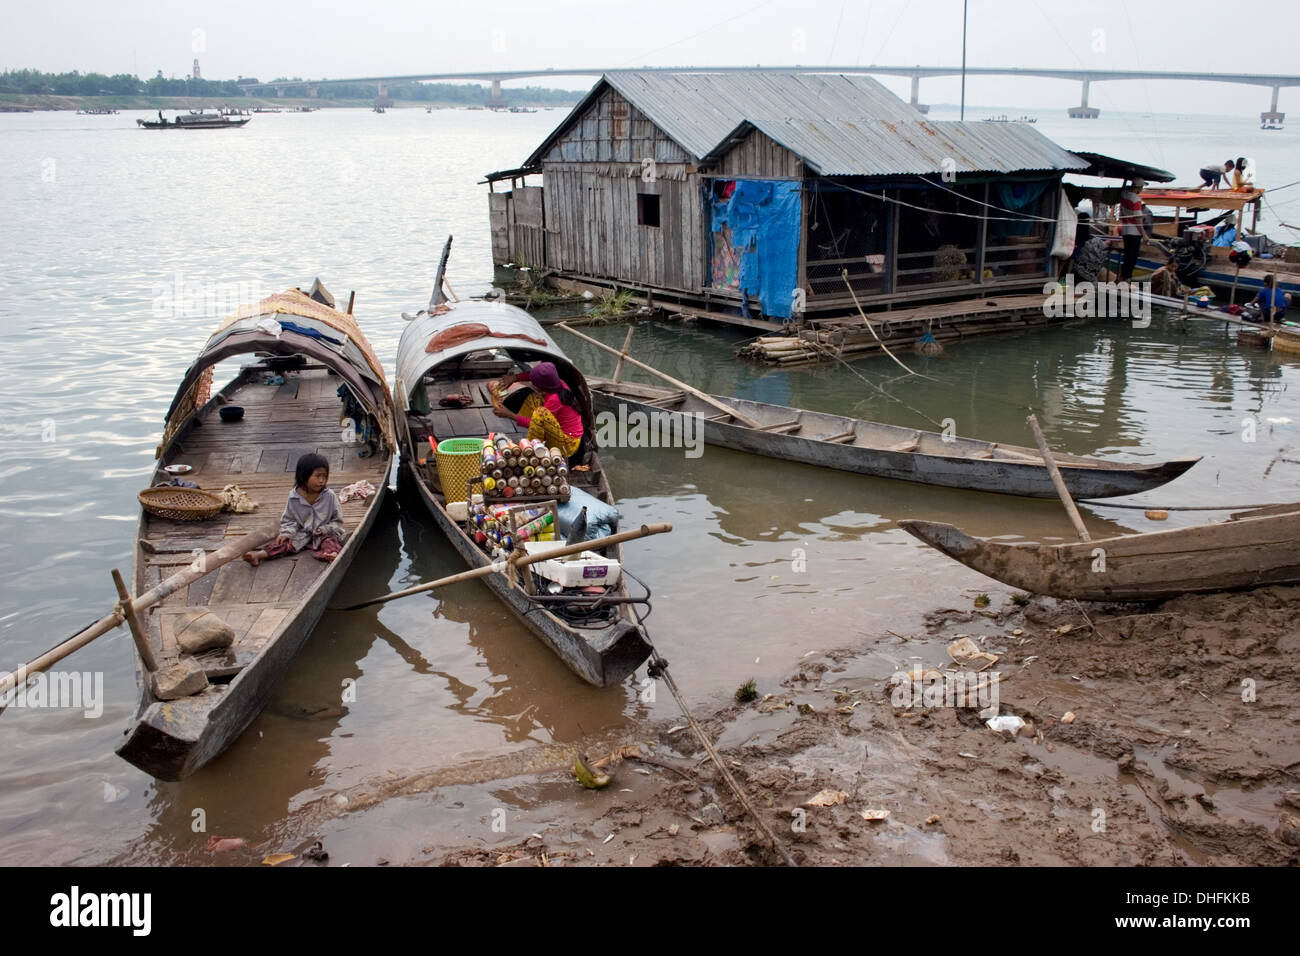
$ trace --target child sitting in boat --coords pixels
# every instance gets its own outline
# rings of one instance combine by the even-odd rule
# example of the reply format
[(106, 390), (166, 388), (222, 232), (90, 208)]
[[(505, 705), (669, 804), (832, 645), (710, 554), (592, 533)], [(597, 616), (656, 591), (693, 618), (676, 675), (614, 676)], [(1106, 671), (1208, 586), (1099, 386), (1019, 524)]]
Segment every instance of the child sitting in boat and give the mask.
[(255, 567), (264, 559), (275, 558), (308, 549), (317, 559), (328, 562), (337, 557), (346, 534), (337, 497), (328, 487), (329, 463), (323, 456), (313, 453), (300, 456), (295, 469), (295, 486), (290, 493), (275, 541), (263, 548), (246, 553), (243, 558)]
[(498, 381), (497, 386), (503, 389), (517, 382), (528, 382), (534, 390), (524, 401), (517, 415), (498, 402), (493, 409), (499, 417), (514, 418), (517, 424), (528, 429), (527, 434), (528, 439), (541, 439), (550, 447), (559, 448), (567, 458), (576, 453), (580, 445), (584, 427), (577, 399), (572, 390), (562, 381), (554, 364), (549, 362), (542, 362), (525, 371)]

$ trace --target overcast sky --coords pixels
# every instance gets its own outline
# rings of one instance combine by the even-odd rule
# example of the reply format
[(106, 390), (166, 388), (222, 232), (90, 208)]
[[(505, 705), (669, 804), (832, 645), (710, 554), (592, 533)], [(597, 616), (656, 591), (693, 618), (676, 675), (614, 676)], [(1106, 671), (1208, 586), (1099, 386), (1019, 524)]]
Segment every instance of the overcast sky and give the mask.
[[(313, 78), (521, 68), (729, 65), (960, 65), (963, 0), (568, 0), (444, 2), (433, 0), (194, 0), (47, 0), (39, 3), (7, 3), (0, 43), (0, 67), (185, 75), (197, 55), (205, 78), (298, 76)], [(1300, 4), (1291, 1), (1242, 4), (1228, 0), (1125, 3), (1120, 0), (969, 0), (968, 65), (1299, 73)], [(1102, 108), (1170, 112), (1253, 112), (1267, 107), (1267, 89), (1224, 85), (1124, 81), (1094, 85), (1091, 103)], [(968, 103), (1018, 107), (1062, 107), (1078, 101), (1078, 83), (1036, 79), (968, 78)], [(921, 98), (927, 102), (957, 102), (960, 86), (955, 78), (922, 81)], [(1300, 89), (1283, 89), (1280, 108), (1300, 113)], [(592, 80), (556, 78), (549, 85), (586, 89)], [(883, 80), (897, 92), (907, 92), (907, 80)]]

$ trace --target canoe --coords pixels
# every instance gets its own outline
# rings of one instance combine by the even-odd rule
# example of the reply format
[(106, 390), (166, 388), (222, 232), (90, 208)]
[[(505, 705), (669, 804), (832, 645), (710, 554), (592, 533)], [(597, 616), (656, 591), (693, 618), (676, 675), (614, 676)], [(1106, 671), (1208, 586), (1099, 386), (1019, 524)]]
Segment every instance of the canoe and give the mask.
[[(760, 425), (753, 429), (694, 396), (671, 388), (589, 379), (597, 412), (621, 434), (628, 434), (623, 424), (635, 422), (626, 416), (637, 412), (648, 433), (660, 433), (669, 426), (677, 437), (683, 428), (699, 430), (705, 443), (774, 458), (868, 475), (962, 489), (1044, 498), (1058, 497), (1037, 449), (971, 439), (719, 395), (710, 397)], [(1128, 463), (1057, 453), (1055, 457), (1070, 493), (1079, 500), (1130, 495), (1163, 485), (1190, 469), (1200, 458), (1185, 458), (1150, 464)]]
[(897, 522), (904, 530), (950, 557), (995, 580), (1034, 594), (1099, 601), (1156, 601), (1187, 593), (1204, 593), (1300, 583), (1300, 503), (1245, 512), (1219, 523), (1120, 536), (1086, 542), (1053, 545), (1005, 543), (968, 535), (950, 524), (910, 519)]
[[(176, 635), (198, 611), (211, 611), (236, 633), (231, 647), (194, 656), (208, 680), (207, 686), (190, 696), (164, 701), (156, 699), (149, 672), (136, 655), (140, 705), (118, 755), (161, 780), (179, 780), (208, 763), (240, 735), (262, 708), (310, 633), (374, 523), (384, 497), (395, 437), (391, 403), (381, 366), (353, 318), (295, 289), (244, 307), (221, 324), (186, 373), (171, 405), (150, 486), (169, 479), (167, 465), (191, 466), (183, 477), (214, 493), (233, 483), (260, 505), (255, 511), (183, 523), (140, 512), (132, 589), (138, 595), (205, 552), (278, 520), (294, 483), (294, 467), (301, 454), (317, 451), (331, 462), (330, 486), (336, 492), (363, 478), (376, 488), (374, 496), (341, 504), (348, 539), (330, 564), (305, 553), (264, 561), (256, 568), (239, 559), (211, 572), (147, 613), (141, 622), (160, 666), (182, 659)], [(228, 385), (209, 398), (214, 364), (236, 356), (252, 358)], [(374, 428), (373, 443), (356, 442), (357, 417)], [(223, 422), (219, 410), (227, 405), (244, 408), (242, 420)], [(354, 415), (350, 428), (339, 427), (348, 407)], [(343, 396), (350, 395), (360, 407), (346, 405)]]
[[(518, 363), (552, 362), (580, 400), (588, 446), (577, 453), (590, 471), (569, 470), (570, 483), (612, 506), (615, 500), (595, 446), (591, 395), (583, 377), (550, 336), (525, 311), (501, 302), (465, 301), (453, 304), (442, 302), (411, 318), (400, 339), (394, 393), (399, 406), (398, 423), (404, 478), (409, 478), (437, 526), (472, 569), (491, 564), (491, 558), (475, 541), (464, 524), (451, 516), (428, 441), (459, 437), (482, 438), (493, 432), (519, 439), (526, 432), (511, 420), (494, 416), (488, 382), (518, 369)], [(646, 599), (632, 597), (627, 586), (627, 566), (600, 617), (583, 625), (562, 596), (533, 595), (526, 590), (531, 578), (515, 585), (502, 573), (490, 573), (483, 580), (521, 623), (582, 679), (598, 687), (612, 686), (628, 678), (650, 655), (650, 643), (635, 607)], [(452, 393), (464, 396), (472, 402), (464, 407), (444, 408), (439, 401)], [(604, 556), (624, 563), (620, 544), (605, 549)], [(457, 343), (427, 351), (436, 335)]]

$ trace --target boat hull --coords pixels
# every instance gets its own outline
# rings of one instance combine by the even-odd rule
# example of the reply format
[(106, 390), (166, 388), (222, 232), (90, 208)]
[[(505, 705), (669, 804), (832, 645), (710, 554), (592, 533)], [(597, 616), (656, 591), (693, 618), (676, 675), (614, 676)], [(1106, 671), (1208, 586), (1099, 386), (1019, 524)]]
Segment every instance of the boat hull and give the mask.
[(1206, 593), (1300, 583), (1300, 510), (1208, 525), (1061, 545), (1010, 544), (974, 537), (949, 524), (917, 520), (900, 520), (899, 526), (928, 545), (984, 575), (1021, 590), (1054, 597), (1098, 601), (1157, 601), (1188, 593)]
[[(704, 420), (699, 423), (704, 443), (773, 458), (872, 476), (952, 488), (1039, 498), (1057, 498), (1048, 470), (1043, 465), (1002, 459), (926, 454), (844, 444), (817, 438), (776, 434), (729, 423)], [(1200, 459), (1180, 459), (1147, 466), (1124, 465), (1106, 468), (1105, 463), (1083, 466), (1060, 462), (1061, 473), (1070, 492), (1077, 499), (1106, 498), (1134, 494), (1163, 485), (1185, 472)], [(629, 411), (670, 416), (673, 433), (681, 438), (687, 415), (607, 392), (607, 383), (590, 379), (595, 410), (618, 416)], [(798, 409), (720, 397), (718, 399), (744, 413), (774, 418), (798, 416)], [(829, 419), (822, 434), (827, 437), (853, 427), (879, 429), (893, 428), (853, 419), (823, 416)], [(968, 446), (994, 448), (992, 444), (955, 439)], [(941, 445), (944, 437), (933, 433), (920, 433)], [(918, 433), (901, 428), (894, 430), (900, 435)]]
[[(596, 687), (608, 687), (625, 681), (649, 656), (652, 650), (643, 628), (622, 615), (611, 625), (601, 630), (575, 629), (566, 626), (552, 615), (538, 609), (519, 589), (512, 587), (504, 574), (492, 573), (483, 578), (484, 582), (526, 628), (553, 652), (579, 677)], [(469, 538), (444, 510), (438, 498), (420, 478), (413, 468), (406, 466), (406, 476), (418, 490), (419, 496), (441, 531), (471, 568), (479, 568), (491, 563), (489, 557)]]
[[(173, 782), (184, 778), (206, 765), (236, 740), (264, 707), (319, 620), (373, 526), (388, 490), (386, 485), (381, 485), (364, 519), (323, 574), (297, 612), (289, 617), (268, 643), (267, 647), (227, 685), (212, 684), (206, 694), (174, 701), (156, 701), (146, 688), (149, 681), (141, 674), (141, 710), (117, 754), (156, 778)], [(220, 701), (208, 707), (207, 695), (220, 695)]]

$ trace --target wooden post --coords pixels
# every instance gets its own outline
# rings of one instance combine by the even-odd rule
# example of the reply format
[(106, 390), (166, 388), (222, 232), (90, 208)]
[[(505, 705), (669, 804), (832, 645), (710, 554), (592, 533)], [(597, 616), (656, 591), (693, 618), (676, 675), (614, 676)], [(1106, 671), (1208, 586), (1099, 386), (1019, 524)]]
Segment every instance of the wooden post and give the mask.
[(635, 325), (629, 324), (627, 332), (611, 381), (614, 385), (620, 382), (623, 372), (625, 363), (633, 336), (635, 329)]
[(354, 289), (350, 293), (348, 304), (346, 313), (352, 316), (356, 293)]
[[(235, 559), (275, 538), (278, 532), (278, 525), (272, 524), (232, 540), (217, 551), (205, 555), (197, 568), (192, 565), (168, 578), (130, 602), (130, 610), (136, 614), (158, 603), (171, 594)], [(29, 675), (46, 669), (97, 638), (119, 626), (126, 619), (123, 607), (117, 607), (108, 615), (23, 666), (16, 672), (0, 677), (0, 694), (5, 693)]]
[(987, 239), (989, 184), (985, 182), (983, 190), (983, 204), (977, 235), (976, 264), (975, 284), (982, 284), (984, 280), (983, 274), (985, 270), (985, 248)]
[(1028, 417), (1027, 422), (1034, 435), (1037, 445), (1047, 467), (1053, 483), (1081, 540), (1088, 543), (1091, 538), (1071, 497), (1038, 423), (1035, 415), (1031, 413)]
[(111, 570), (112, 577), (120, 599), (120, 607), (130, 631), (141, 659), (147, 669), (151, 673), (157, 670), (157, 660), (132, 606), (132, 598), (117, 568)]

